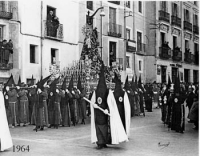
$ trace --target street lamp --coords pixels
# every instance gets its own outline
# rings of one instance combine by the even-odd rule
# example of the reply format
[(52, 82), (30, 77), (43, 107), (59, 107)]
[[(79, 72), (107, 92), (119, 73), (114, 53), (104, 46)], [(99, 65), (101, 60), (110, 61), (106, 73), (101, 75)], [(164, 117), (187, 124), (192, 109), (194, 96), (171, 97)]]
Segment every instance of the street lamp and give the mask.
[(101, 20), (100, 29), (101, 39), (100, 46), (101, 58), (103, 61), (103, 56), (101, 55), (103, 55), (102, 51), (103, 47), (102, 44), (103, 46), (103, 41), (102, 28), (102, 17), (106, 16), (105, 15), (104, 11), (102, 10), (100, 14)]
[[(100, 32), (101, 38), (100, 47), (101, 51), (100, 49), (101, 54), (101, 58), (103, 61), (102, 54), (102, 47), (103, 49), (102, 44), (102, 17), (106, 16), (105, 15), (104, 10), (103, 11), (104, 7), (101, 7), (97, 9), (93, 14), (94, 15), (89, 16), (89, 12), (90, 13), (88, 10), (88, 18), (89, 18), (87, 22), (87, 24), (92, 25), (93, 21), (93, 18), (97, 12), (101, 9), (100, 18), (101, 16), (100, 28)], [(101, 4), (102, 6), (102, 1)]]

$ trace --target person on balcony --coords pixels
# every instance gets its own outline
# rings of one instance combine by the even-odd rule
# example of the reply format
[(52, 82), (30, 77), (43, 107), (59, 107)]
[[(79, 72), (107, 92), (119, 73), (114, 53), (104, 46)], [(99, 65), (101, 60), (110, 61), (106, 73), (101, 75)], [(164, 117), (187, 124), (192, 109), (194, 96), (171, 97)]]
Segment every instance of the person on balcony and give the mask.
[(47, 36), (52, 36), (53, 28), (53, 20), (55, 16), (53, 14), (53, 10), (50, 10), (48, 15), (47, 16), (47, 24), (46, 22), (47, 28)]
[(59, 23), (59, 18), (55, 16), (53, 19), (53, 24), (52, 22), (53, 26), (53, 30), (52, 35), (53, 37), (57, 37), (57, 31), (59, 27), (60, 21)]

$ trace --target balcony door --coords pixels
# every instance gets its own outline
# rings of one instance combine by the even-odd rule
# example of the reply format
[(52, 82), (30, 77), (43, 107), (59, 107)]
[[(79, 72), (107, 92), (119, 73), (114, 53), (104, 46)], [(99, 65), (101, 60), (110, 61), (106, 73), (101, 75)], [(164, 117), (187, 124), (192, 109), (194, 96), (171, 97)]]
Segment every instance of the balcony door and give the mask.
[(186, 83), (191, 82), (189, 81), (190, 73), (189, 74), (190, 70), (188, 69), (184, 69), (184, 79)]
[(163, 46), (165, 42), (165, 33), (160, 32), (162, 33), (160, 33), (161, 37), (161, 38), (160, 42), (161, 40), (161, 46)]
[(161, 81), (162, 83), (166, 83), (166, 66), (161, 66)]
[(116, 63), (116, 42), (109, 42), (109, 65), (112, 66), (115, 61)]
[(196, 26), (198, 26), (198, 15), (194, 14), (193, 17), (193, 24)]
[(111, 8), (110, 6), (109, 11), (109, 24), (111, 31), (109, 32), (116, 32), (116, 9), (115, 8)]
[(161, 6), (161, 10), (167, 12), (167, 1), (162, 1), (160, 2)]
[(172, 15), (178, 17), (178, 5), (176, 3), (172, 3)]
[(196, 83), (198, 82), (198, 71), (197, 70), (193, 70), (193, 82)]
[(184, 20), (188, 22), (190, 22), (190, 18), (189, 11), (190, 10), (184, 9)]
[(177, 37), (175, 36), (173, 36), (173, 51), (177, 46)]
[(142, 43), (141, 45), (142, 41), (142, 33), (141, 32), (137, 32), (137, 51), (141, 51), (142, 49)]
[(172, 67), (172, 82), (175, 83), (175, 80), (177, 76), (178, 69), (174, 67)]

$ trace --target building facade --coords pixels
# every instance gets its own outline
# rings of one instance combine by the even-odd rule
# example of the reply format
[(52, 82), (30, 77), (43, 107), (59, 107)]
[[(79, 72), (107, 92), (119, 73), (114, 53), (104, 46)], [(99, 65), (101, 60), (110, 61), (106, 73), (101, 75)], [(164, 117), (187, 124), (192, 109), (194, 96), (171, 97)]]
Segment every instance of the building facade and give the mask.
[[(7, 80), (12, 72), (15, 82), (17, 82), (20, 74), (22, 82), (28, 83), (33, 75), (35, 81), (39, 81), (41, 77), (45, 77), (49, 75), (54, 68), (62, 70), (62, 69), (70, 64), (74, 60), (79, 60), (78, 45), (78, 37), (79, 29), (78, 25), (79, 21), (79, 4), (75, 1), (32, 1), (28, 2), (24, 1), (4, 1), (3, 0), (4, 4), (8, 5), (11, 11), (12, 17), (9, 19), (0, 19), (0, 24), (3, 25), (3, 29), (4, 39), (12, 39), (13, 43), (13, 54), (11, 55), (9, 60), (12, 64), (11, 68), (4, 68), (6, 67), (0, 69), (2, 81)], [(50, 16), (50, 12), (54, 13)]]
[(167, 77), (169, 74), (173, 82), (178, 72), (179, 72), (181, 81), (186, 82), (199, 82), (199, 28), (198, 24), (199, 20), (199, 5), (197, 1), (179, 1), (175, 2), (169, 1), (158, 1), (154, 2), (146, 2), (146, 16), (149, 21), (146, 26), (150, 42), (149, 50), (148, 50), (146, 58), (147, 67), (146, 71), (147, 77), (147, 82), (153, 82), (154, 80), (159, 83), (167, 82)]

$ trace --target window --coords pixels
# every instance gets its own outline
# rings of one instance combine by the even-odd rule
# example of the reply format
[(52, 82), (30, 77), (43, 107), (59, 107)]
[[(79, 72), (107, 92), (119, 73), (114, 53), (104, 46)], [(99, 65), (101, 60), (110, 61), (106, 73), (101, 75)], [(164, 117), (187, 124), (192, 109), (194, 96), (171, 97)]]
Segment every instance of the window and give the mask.
[(188, 69), (184, 69), (184, 79), (186, 83), (190, 82), (190, 70)]
[(190, 22), (190, 18), (189, 11), (190, 10), (184, 9), (184, 20), (188, 22)]
[(193, 24), (196, 26), (198, 26), (198, 15), (194, 14), (193, 16), (194, 20), (193, 18)]
[(139, 60), (139, 71), (142, 71), (142, 62), (143, 61)]
[(174, 50), (177, 46), (177, 37), (173, 36), (173, 48)]
[(194, 44), (194, 52), (198, 52), (199, 50), (199, 44), (195, 43)]
[(129, 8), (130, 8), (130, 1), (126, 1), (126, 7)]
[(161, 66), (161, 81), (162, 83), (166, 83), (166, 66)]
[(87, 1), (87, 9), (92, 10), (93, 10), (93, 1)]
[(189, 49), (189, 41), (187, 40), (185, 40), (185, 49)]
[(137, 32), (137, 51), (141, 51), (142, 49), (142, 33), (141, 32)]
[(3, 26), (0, 26), (0, 41), (3, 41)]
[(126, 28), (126, 36), (127, 34), (126, 39), (129, 40), (130, 40), (130, 29)]
[(165, 1), (161, 1), (161, 10), (167, 12), (167, 2)]
[(36, 63), (36, 46), (34, 45), (30, 45), (30, 63)]
[(194, 83), (198, 83), (198, 70), (193, 70), (193, 81)]
[(138, 10), (141, 14), (142, 12), (142, 1), (138, 1)]
[(0, 1), (0, 11), (6, 11), (6, 2), (4, 1)]
[(116, 23), (116, 9), (115, 8), (111, 8), (110, 6), (109, 11), (109, 23), (117, 24)]
[(109, 64), (111, 67), (113, 63), (116, 62), (116, 42), (109, 42)]
[(194, 1), (194, 5), (198, 6), (197, 5), (197, 1)]
[(126, 64), (127, 62), (126, 67), (126, 68), (130, 68), (130, 56), (126, 56)]
[(172, 15), (178, 17), (178, 5), (176, 3), (172, 3)]
[(56, 64), (58, 61), (58, 50), (56, 49), (51, 48), (51, 64)]

